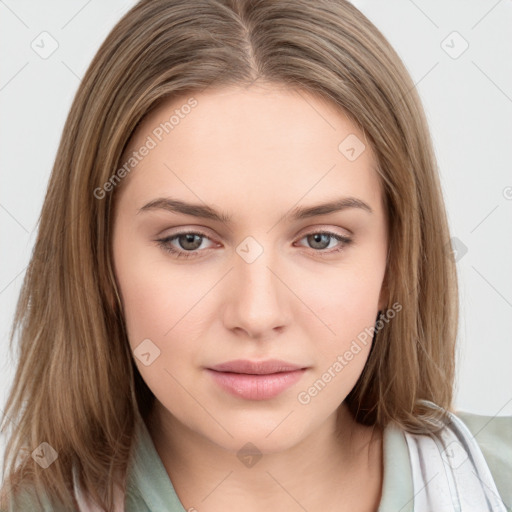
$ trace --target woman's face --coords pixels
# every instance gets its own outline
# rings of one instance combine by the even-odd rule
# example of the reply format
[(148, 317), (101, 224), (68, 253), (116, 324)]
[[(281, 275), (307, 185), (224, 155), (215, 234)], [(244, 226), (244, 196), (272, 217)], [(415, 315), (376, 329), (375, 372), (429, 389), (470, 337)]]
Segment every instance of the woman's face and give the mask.
[[(157, 400), (157, 407), (164, 421), (234, 451), (250, 441), (265, 453), (293, 446), (336, 418), (336, 411), (360, 376), (370, 350), (371, 336), (365, 345), (360, 334), (375, 324), (377, 314), (386, 304), (382, 289), (387, 253), (386, 218), (374, 156), (363, 134), (345, 116), (317, 97), (276, 87), (252, 87), (248, 89), (230, 88), (212, 90), (169, 101), (150, 113), (138, 129), (125, 155), (134, 165), (119, 187), (114, 219), (113, 246), (115, 272), (120, 291), (130, 343), (138, 369)], [(235, 373), (214, 371), (212, 367), (239, 359), (257, 363), (273, 359), (282, 360), (300, 369), (275, 375), (286, 367), (230, 367)], [(320, 208), (322, 204), (340, 202), (337, 208)]]

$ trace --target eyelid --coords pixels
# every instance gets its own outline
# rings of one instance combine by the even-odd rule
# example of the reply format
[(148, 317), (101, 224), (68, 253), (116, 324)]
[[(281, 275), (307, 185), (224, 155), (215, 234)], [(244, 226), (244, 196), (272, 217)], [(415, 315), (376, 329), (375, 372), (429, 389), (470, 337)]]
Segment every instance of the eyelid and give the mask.
[[(334, 226), (327, 224), (310, 226), (304, 229), (303, 233), (300, 236), (301, 238), (308, 235), (318, 233), (326, 232), (331, 234), (335, 234), (342, 237), (349, 238), (355, 234), (347, 228), (342, 228), (339, 226)], [(342, 232), (340, 233), (336, 231), (337, 229), (345, 232), (345, 234)]]

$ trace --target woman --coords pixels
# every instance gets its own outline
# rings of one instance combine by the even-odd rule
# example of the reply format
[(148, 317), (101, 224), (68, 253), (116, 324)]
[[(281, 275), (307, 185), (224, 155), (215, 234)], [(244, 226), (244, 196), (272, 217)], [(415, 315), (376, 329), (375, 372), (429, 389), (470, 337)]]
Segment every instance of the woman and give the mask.
[(20, 361), (4, 416), (18, 419), (6, 451), (11, 460), (4, 492), (5, 509), (171, 511), (268, 510), (505, 510), (511, 499), (510, 418), (485, 418), (452, 412), (457, 308), (456, 273), (434, 155), (421, 104), (402, 62), (378, 30), (346, 1), (224, 1), (146, 0), (136, 5), (109, 34), (84, 77), (68, 117), (41, 216), (39, 233), (14, 322), (20, 337)]

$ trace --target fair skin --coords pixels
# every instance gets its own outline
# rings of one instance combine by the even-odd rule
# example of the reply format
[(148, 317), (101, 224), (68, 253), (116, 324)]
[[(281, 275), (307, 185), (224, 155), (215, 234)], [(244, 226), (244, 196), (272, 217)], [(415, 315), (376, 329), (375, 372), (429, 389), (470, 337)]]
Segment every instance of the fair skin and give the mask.
[[(265, 510), (370, 512), (377, 510), (382, 486), (382, 431), (356, 423), (343, 401), (353, 387), (365, 366), (371, 343), (366, 344), (307, 404), (299, 402), (298, 394), (308, 390), (350, 346), (358, 334), (375, 323), (377, 313), (387, 305), (383, 287), (387, 250), (386, 214), (374, 156), (364, 134), (338, 110), (316, 96), (276, 86), (253, 85), (248, 88), (221, 88), (192, 95), (199, 102), (137, 165), (117, 189), (113, 234), (114, 265), (132, 351), (146, 338), (161, 352), (148, 366), (135, 357), (138, 369), (157, 400), (146, 425), (184, 508), (204, 512), (239, 510), (250, 512)], [(271, 399), (253, 400), (229, 394), (214, 381), (207, 367), (235, 359), (262, 360), (279, 358), (307, 368), (296, 383)], [(127, 155), (141, 147), (156, 128), (185, 103), (190, 95), (164, 102), (144, 119), (131, 141)], [(213, 208), (232, 217), (229, 223), (175, 212), (159, 207), (140, 209), (157, 198), (171, 198)], [(300, 219), (290, 218), (295, 207), (307, 207), (346, 197), (357, 198), (372, 210), (350, 205), (338, 211)], [(367, 146), (358, 158), (350, 162), (337, 147), (351, 133)], [(250, 441), (263, 456), (251, 468), (241, 462), (236, 453)], [(165, 244), (181, 252), (197, 252), (195, 258), (176, 257), (158, 243), (165, 238)], [(352, 240), (346, 244), (331, 236), (308, 236), (327, 231)], [(260, 256), (248, 262), (238, 246)], [(170, 238), (178, 233), (199, 232), (203, 236)]]

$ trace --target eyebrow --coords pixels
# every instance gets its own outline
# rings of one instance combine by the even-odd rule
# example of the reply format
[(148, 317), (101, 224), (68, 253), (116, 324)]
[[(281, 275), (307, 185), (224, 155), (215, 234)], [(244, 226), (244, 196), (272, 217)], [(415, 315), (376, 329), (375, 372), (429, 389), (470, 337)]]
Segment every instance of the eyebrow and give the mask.
[[(224, 212), (219, 212), (213, 208), (207, 205), (195, 204), (172, 198), (166, 197), (152, 200), (140, 208), (137, 213), (154, 210), (165, 210), (174, 213), (178, 213), (225, 223), (231, 222), (232, 217)], [(284, 216), (291, 221), (295, 221), (328, 214), (352, 208), (358, 208), (372, 214), (373, 210), (366, 202), (354, 197), (341, 197), (318, 205), (303, 207), (296, 207), (288, 214)]]

